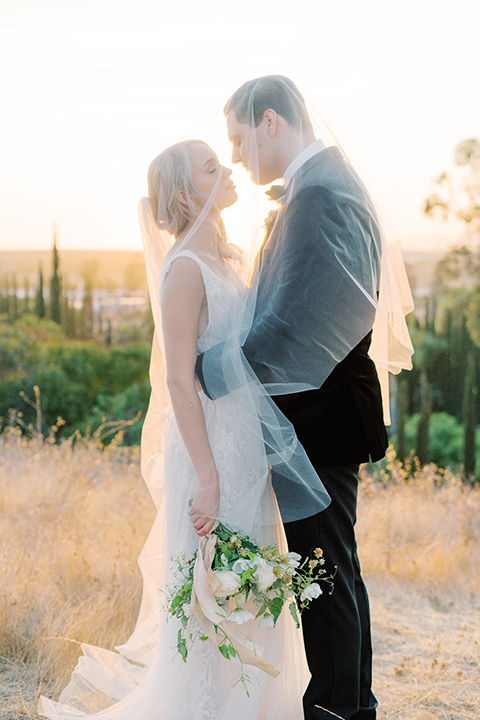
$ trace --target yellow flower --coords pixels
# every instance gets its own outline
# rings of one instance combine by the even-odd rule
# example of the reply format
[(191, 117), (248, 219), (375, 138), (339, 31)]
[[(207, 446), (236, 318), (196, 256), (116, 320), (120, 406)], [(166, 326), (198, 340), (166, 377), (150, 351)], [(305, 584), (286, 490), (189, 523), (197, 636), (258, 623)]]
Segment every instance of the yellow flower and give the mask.
[(323, 555), (323, 550), (320, 548), (316, 548), (314, 551), (315, 557), (318, 558), (322, 557)]

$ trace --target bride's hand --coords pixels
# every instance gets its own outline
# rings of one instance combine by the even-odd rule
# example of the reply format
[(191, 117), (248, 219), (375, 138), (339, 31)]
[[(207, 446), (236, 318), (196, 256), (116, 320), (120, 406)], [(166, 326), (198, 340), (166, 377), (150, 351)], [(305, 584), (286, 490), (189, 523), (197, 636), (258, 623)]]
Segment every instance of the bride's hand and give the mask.
[(213, 528), (217, 521), (219, 508), (220, 496), (218, 478), (209, 485), (197, 485), (191, 506), (188, 512), (192, 523), (195, 530), (198, 535), (203, 536), (209, 533)]

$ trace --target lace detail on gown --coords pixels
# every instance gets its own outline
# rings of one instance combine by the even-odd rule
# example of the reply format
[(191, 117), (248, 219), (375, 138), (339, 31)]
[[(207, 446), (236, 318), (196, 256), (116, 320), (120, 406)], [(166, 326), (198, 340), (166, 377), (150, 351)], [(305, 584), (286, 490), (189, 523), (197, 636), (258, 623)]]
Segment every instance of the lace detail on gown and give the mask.
[[(210, 641), (196, 640), (185, 664), (176, 652), (177, 619), (167, 619), (159, 589), (172, 581), (170, 557), (184, 552), (189, 558), (198, 546), (198, 540), (186, 512), (196, 484), (195, 472), (171, 411), (166, 424), (164, 455), (159, 455), (151, 472), (162, 478), (163, 500), (158, 506), (158, 513), (139, 560), (144, 585), (142, 603), (136, 627), (128, 641), (115, 652), (85, 644), (69, 684), (62, 693), (58, 703), (42, 697), (37, 710), (52, 720), (86, 720), (90, 718), (108, 718), (112, 720), (301, 720), (303, 716), (301, 699), (308, 679), (301, 632), (296, 629), (288, 611), (283, 612), (275, 628), (259, 629), (251, 620), (233, 631), (252, 639), (259, 653), (281, 671), (276, 680), (255, 668), (243, 668), (251, 679), (248, 698), (242, 684), (234, 685), (242, 673), (237, 661), (226, 661)], [(260, 427), (255, 437), (242, 421), (244, 413), (252, 414), (248, 394), (242, 389), (212, 402), (200, 391), (209, 439), (219, 474), (221, 491), (220, 519), (228, 526), (242, 531), (264, 543), (275, 542), (286, 552), (286, 542), (268, 472)], [(198, 351), (203, 352), (226, 339), (232, 326), (243, 312), (245, 289), (239, 277), (230, 270), (225, 280), (195, 254), (184, 249), (164, 268), (164, 277), (177, 257), (189, 257), (200, 266), (205, 287), (208, 309), (208, 325), (198, 342)], [(258, 477), (264, 477), (263, 485), (258, 483)]]

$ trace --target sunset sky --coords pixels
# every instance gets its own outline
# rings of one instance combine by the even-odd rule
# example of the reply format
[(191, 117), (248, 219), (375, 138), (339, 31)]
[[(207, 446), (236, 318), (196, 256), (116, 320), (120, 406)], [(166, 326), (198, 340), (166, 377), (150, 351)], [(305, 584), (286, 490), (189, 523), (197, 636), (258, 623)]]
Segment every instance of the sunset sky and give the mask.
[[(0, 98), (0, 249), (49, 249), (53, 219), (57, 224), (59, 249), (141, 249), (136, 217), (137, 201), (146, 191), (146, 170), (152, 157), (221, 110), (226, 99), (242, 83), (261, 74), (280, 73), (289, 76), (324, 115), (373, 182), (404, 248), (442, 249), (459, 237), (460, 228), (425, 219), (420, 211), (432, 179), (451, 165), (455, 144), (466, 137), (480, 137), (480, 95), (478, 91), (480, 5), (472, 0), (444, 2), (425, 0), (202, 0), (135, 0), (0, 0)], [(226, 146), (220, 129), (216, 150)]]

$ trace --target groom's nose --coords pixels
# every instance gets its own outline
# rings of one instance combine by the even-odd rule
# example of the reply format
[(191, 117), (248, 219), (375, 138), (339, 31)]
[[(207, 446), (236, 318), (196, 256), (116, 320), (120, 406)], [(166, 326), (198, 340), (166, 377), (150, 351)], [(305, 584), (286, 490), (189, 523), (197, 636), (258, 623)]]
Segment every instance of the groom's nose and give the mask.
[(241, 162), (241, 156), (238, 148), (235, 144), (232, 149), (232, 163), (236, 163)]

